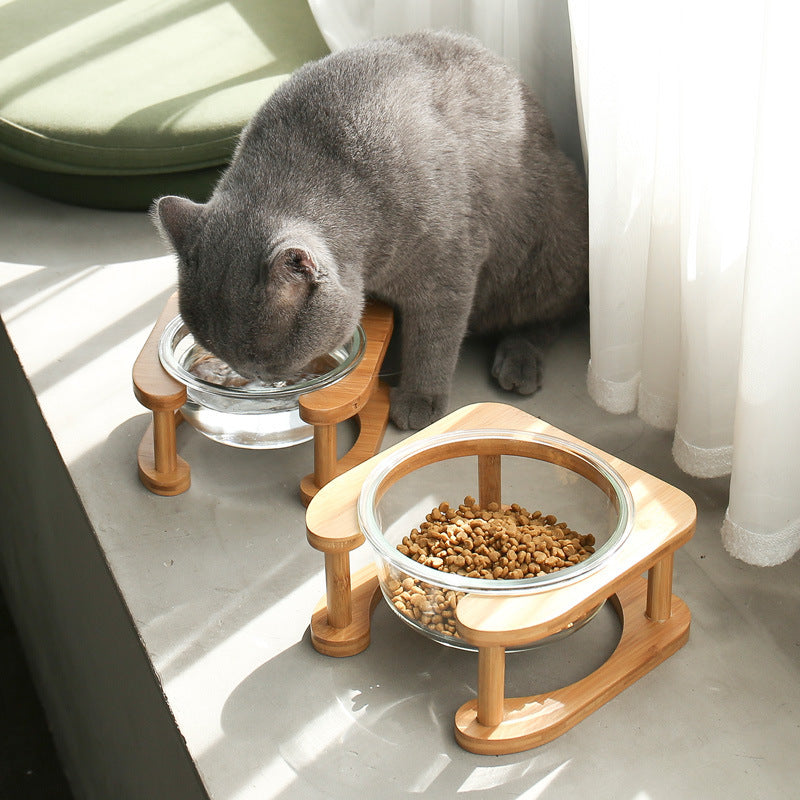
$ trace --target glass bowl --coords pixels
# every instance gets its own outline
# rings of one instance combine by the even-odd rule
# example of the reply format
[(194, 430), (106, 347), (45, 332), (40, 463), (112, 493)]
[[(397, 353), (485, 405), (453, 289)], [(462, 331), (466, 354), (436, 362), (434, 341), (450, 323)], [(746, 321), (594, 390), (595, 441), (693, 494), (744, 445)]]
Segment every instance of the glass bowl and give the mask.
[[(633, 523), (633, 500), (629, 489), (617, 471), (585, 447), (553, 436), (524, 431), (487, 429), (444, 433), (415, 441), (388, 454), (368, 475), (359, 494), (357, 513), (360, 527), (373, 552), (382, 594), (392, 611), (419, 632), (443, 644), (464, 649), (474, 649), (459, 636), (455, 626), (455, 607), (466, 594), (497, 596), (530, 594), (580, 579), (603, 566), (630, 533)], [(590, 535), (595, 538), (578, 563), (520, 578), (480, 577), (451, 573), (420, 562), (397, 549), (444, 501), (455, 510), (469, 498), (480, 497), (479, 462), (499, 462), (500, 512), (514, 504), (529, 512), (530, 526), (548, 525), (553, 542)], [(528, 649), (568, 635), (593, 618), (602, 606), (598, 606), (554, 635), (517, 649)], [(438, 525), (441, 551), (430, 558), (447, 557), (445, 547), (453, 544), (458, 526), (451, 520)], [(471, 541), (472, 555), (480, 550)], [(570, 553), (565, 544), (561, 552)]]
[(159, 342), (159, 358), (165, 370), (187, 388), (187, 399), (181, 410), (183, 417), (196, 429), (211, 439), (225, 444), (248, 449), (273, 449), (299, 444), (313, 438), (313, 427), (300, 418), (298, 401), (300, 396), (337, 382), (350, 373), (359, 363), (364, 353), (365, 335), (360, 324), (348, 342), (312, 363), (297, 381), (268, 384), (257, 381), (246, 381), (197, 343), (179, 314), (167, 324)]

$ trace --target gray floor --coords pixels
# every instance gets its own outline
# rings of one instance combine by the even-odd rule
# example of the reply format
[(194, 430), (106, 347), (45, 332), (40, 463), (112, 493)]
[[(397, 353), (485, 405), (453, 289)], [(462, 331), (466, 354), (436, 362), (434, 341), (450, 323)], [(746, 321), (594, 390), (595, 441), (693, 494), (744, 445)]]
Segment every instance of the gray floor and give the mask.
[[(727, 480), (695, 480), (680, 472), (671, 458), (671, 435), (651, 428), (634, 416), (612, 416), (597, 408), (587, 395), (588, 325), (584, 319), (570, 327), (548, 352), (544, 389), (530, 399), (508, 396), (493, 385), (487, 369), (490, 353), (483, 343), (469, 342), (462, 353), (451, 406), (486, 400), (509, 402), (681, 488), (695, 499), (699, 514), (696, 536), (676, 556), (674, 589), (693, 612), (691, 638), (682, 650), (559, 739), (528, 753), (486, 758), (465, 753), (452, 741), (452, 713), (476, 691), (474, 657), (439, 647), (402, 628), (382, 606), (375, 614), (372, 646), (362, 655), (342, 661), (320, 658), (309, 645), (308, 614), (322, 591), (319, 555), (306, 548), (295, 480), (308, 469), (309, 446), (264, 455), (222, 448), (189, 431), (181, 431), (180, 449), (194, 469), (191, 495), (169, 500), (149, 496), (137, 483), (129, 462), (147, 415), (130, 397), (130, 365), (170, 288), (172, 269), (145, 215), (98, 212), (57, 205), (0, 184), (0, 259), (19, 276), (0, 290), (4, 308), (23, 308), (32, 320), (44, 319), (37, 306), (71, 314), (94, 303), (109, 305), (105, 326), (74, 331), (64, 331), (64, 354), (48, 363), (37, 350), (36, 336), (15, 313), (10, 333), (163, 693), (170, 714), (210, 798), (402, 796), (524, 798), (588, 797), (663, 800), (686, 797), (795, 798), (800, 732), (800, 559), (765, 570), (734, 561), (721, 546), (719, 532), (727, 501)], [(508, 694), (545, 691), (585, 675), (613, 649), (616, 626), (610, 612), (558, 645), (509, 658)], [(83, 396), (72, 375), (92, 382), (95, 362), (114, 378), (103, 408), (90, 421), (61, 410), (65, 396)], [(76, 758), (63, 717), (53, 712), (57, 742), (69, 761)], [(280, 548), (278, 563), (265, 561), (264, 545), (273, 555)], [(400, 441), (402, 434), (389, 430), (386, 445)]]

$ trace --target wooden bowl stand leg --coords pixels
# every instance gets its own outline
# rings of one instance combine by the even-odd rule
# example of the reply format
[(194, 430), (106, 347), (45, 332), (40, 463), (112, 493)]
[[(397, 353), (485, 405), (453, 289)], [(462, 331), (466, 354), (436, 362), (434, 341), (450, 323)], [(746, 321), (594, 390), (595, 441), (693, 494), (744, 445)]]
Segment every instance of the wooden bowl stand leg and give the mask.
[(147, 428), (138, 448), (137, 457), (139, 476), (143, 485), (153, 493), (164, 496), (174, 496), (187, 490), (191, 482), (190, 468), (187, 462), (177, 454), (176, 428), (183, 420), (180, 410), (164, 410), (152, 409), (153, 419)]
[(381, 591), (374, 565), (368, 565), (351, 577), (349, 551), (328, 550), (325, 555), (326, 594), (320, 601), (312, 614), (310, 630), (312, 644), (317, 651), (324, 655), (336, 657), (345, 657), (357, 654), (366, 649), (370, 642), (371, 615), (380, 600)]
[[(360, 362), (350, 375), (333, 385), (302, 396), (299, 401), (301, 418), (314, 426), (314, 472), (302, 479), (300, 487), (301, 499), (306, 506), (320, 489), (333, 479), (376, 454), (380, 448), (388, 424), (389, 410), (389, 387), (379, 379), (379, 374), (393, 330), (393, 313), (390, 307), (372, 300), (365, 307), (361, 320), (366, 340), (365, 349)], [(342, 458), (337, 460), (337, 424), (353, 418), (359, 423), (359, 435), (351, 448)]]
[(134, 393), (140, 403), (153, 412), (153, 418), (140, 443), (137, 454), (139, 477), (144, 486), (153, 493), (164, 496), (173, 496), (188, 490), (191, 481), (189, 464), (177, 455), (176, 428), (182, 420), (180, 410), (186, 399), (186, 388), (166, 373), (161, 365), (158, 355), (158, 344), (164, 329), (168, 323), (178, 312), (177, 294), (173, 294), (163, 309), (133, 367), (133, 381)]
[[(389, 404), (389, 387), (376, 379), (372, 393), (364, 406), (354, 414), (345, 407), (342, 411), (342, 417), (337, 422), (314, 424), (314, 471), (302, 479), (300, 485), (301, 500), (306, 506), (321, 488), (337, 476), (345, 472), (350, 468), (376, 454), (380, 448), (388, 424)], [(339, 460), (337, 454), (337, 424), (354, 418), (359, 427), (359, 432), (356, 440), (349, 451)]]

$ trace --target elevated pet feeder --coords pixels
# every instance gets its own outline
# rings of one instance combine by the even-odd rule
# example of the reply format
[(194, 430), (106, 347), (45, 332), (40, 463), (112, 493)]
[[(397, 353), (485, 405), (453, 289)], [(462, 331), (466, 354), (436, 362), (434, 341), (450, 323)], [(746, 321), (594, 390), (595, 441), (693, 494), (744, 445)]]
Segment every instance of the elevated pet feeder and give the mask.
[[(378, 302), (368, 303), (353, 341), (344, 347), (333, 370), (288, 388), (270, 389), (260, 394), (246, 389), (229, 389), (211, 385), (188, 374), (175, 356), (186, 334), (178, 314), (177, 292), (167, 302), (133, 367), (134, 395), (154, 416), (140, 443), (137, 456), (140, 479), (146, 488), (159, 495), (172, 496), (188, 490), (190, 483), (190, 466), (177, 454), (176, 427), (185, 419), (208, 437), (236, 447), (269, 448), (291, 445), (314, 437), (314, 470), (300, 481), (300, 497), (306, 505), (318, 490), (333, 478), (378, 452), (387, 426), (389, 406), (388, 388), (378, 377), (393, 328), (392, 309)], [(339, 460), (337, 456), (337, 424), (354, 418), (360, 429), (353, 447)]]
[[(404, 577), (439, 599), (449, 587), (458, 599), (454, 609), (455, 633), (438, 633), (423, 621), (403, 620), (440, 642), (477, 651), (478, 698), (467, 702), (455, 713), (455, 736), (461, 747), (482, 754), (512, 753), (535, 747), (559, 736), (678, 650), (689, 638), (690, 614), (686, 605), (672, 593), (673, 555), (693, 534), (697, 512), (691, 499), (681, 491), (511, 406), (486, 403), (460, 409), (396, 446), (341, 474), (312, 499), (306, 514), (308, 543), (324, 554), (327, 593), (311, 617), (311, 638), (315, 649), (328, 656), (352, 656), (369, 645), (371, 614), (383, 594), (389, 602), (391, 587)], [(573, 503), (569, 514), (586, 515), (583, 523), (598, 528), (597, 549), (586, 561), (555, 573), (507, 582), (449, 575), (396, 553), (394, 528), (408, 524), (402, 509), (405, 491), (408, 505), (443, 500), (437, 481), (424, 472), (434, 465), (443, 470), (443, 481), (458, 483), (465, 464), (470, 464), (481, 506), (504, 501), (524, 503), (518, 492), (539, 490), (544, 502)], [(607, 599), (616, 611), (622, 624), (621, 638), (612, 656), (596, 671), (576, 683), (553, 692), (515, 698), (504, 697), (505, 651), (534, 646), (580, 626)], [(376, 562), (351, 576), (349, 552), (364, 544), (366, 534)], [(550, 477), (526, 479), (510, 495), (507, 484), (530, 467), (550, 471)]]

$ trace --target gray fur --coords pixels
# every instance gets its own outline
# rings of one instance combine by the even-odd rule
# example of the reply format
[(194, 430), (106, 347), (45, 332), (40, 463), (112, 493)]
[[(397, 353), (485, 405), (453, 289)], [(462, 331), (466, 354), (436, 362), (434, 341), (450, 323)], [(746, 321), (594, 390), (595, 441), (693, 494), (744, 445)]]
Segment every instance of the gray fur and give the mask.
[(157, 201), (154, 216), (179, 256), (180, 309), (188, 326), (204, 345), (246, 377), (283, 378), (350, 337), (368, 294), (394, 306), (401, 320), (401, 378), (392, 393), (392, 419), (401, 428), (421, 428), (446, 412), (452, 376), (464, 335), (510, 333), (500, 344), (492, 370), (501, 386), (528, 394), (539, 387), (541, 359), (537, 331), (576, 309), (587, 293), (588, 232), (585, 189), (575, 168), (556, 147), (550, 125), (534, 97), (503, 63), (471, 38), (453, 34), (421, 33), (372, 41), (303, 66), (273, 94), (244, 130), (232, 161), (206, 205), (168, 196)]

